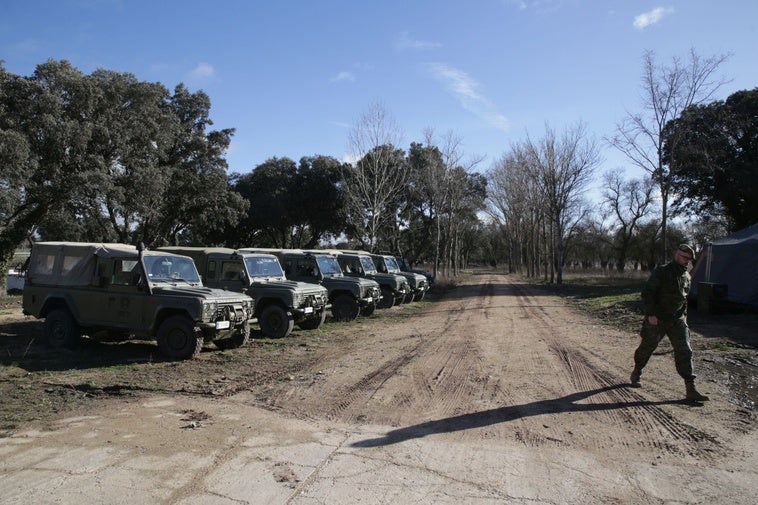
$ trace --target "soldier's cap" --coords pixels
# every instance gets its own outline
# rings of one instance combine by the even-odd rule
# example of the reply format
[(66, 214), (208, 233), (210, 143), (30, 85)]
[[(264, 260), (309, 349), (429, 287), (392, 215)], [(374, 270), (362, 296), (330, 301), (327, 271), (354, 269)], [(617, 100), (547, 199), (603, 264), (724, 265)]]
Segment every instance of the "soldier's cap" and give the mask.
[(678, 248), (678, 250), (679, 250), (686, 253), (690, 256), (693, 261), (695, 260), (695, 254), (694, 250), (690, 245), (686, 244), (680, 244)]

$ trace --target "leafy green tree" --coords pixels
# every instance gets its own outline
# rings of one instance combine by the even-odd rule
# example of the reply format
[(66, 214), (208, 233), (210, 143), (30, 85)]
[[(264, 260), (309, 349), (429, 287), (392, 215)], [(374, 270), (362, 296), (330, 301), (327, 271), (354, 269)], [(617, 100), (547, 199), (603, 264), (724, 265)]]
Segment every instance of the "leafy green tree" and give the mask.
[(758, 127), (758, 88), (733, 93), (726, 100), (688, 107), (680, 117), (669, 122), (664, 131), (664, 159), (671, 167), (672, 176), (678, 195), (675, 205), (678, 210), (686, 209), (715, 220), (724, 215), (732, 231), (758, 223)]
[(91, 119), (96, 116), (98, 91), (90, 79), (65, 61), (50, 61), (37, 66), (33, 75), (28, 78), (3, 73), (0, 112), (0, 130), (3, 142), (0, 152), (3, 167), (0, 173), (0, 184), (8, 191), (3, 199), (3, 221), (0, 227), (0, 258), (8, 258), (19, 244), (35, 234), (39, 226), (48, 216), (63, 212), (68, 208), (82, 208), (99, 187), (107, 182), (108, 177), (102, 157), (98, 151), (92, 148), (96, 135), (96, 122)]
[(335, 238), (346, 231), (346, 206), (343, 178), (347, 166), (333, 157), (319, 155), (310, 157), (304, 157), (300, 160), (296, 178), (292, 187), (294, 211), (298, 217), (298, 222), (293, 239), (293, 247), (316, 248), (321, 241), (330, 238)]
[(298, 223), (298, 217), (296, 213), (293, 187), (297, 177), (297, 164), (289, 158), (278, 158), (274, 157), (257, 166), (251, 173), (238, 178), (235, 188), (250, 204), (247, 216), (240, 224), (244, 234), (255, 242), (245, 245), (249, 246), (290, 247), (294, 228)]

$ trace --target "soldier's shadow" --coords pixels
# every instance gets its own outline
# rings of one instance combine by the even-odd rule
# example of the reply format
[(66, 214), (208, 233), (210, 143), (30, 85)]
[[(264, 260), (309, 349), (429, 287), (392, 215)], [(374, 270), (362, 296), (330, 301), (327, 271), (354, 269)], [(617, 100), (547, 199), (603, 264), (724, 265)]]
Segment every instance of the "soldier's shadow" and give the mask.
[[(431, 421), (393, 430), (381, 437), (354, 442), (351, 447), (363, 448), (390, 445), (413, 439), (422, 438), (430, 435), (455, 432), (483, 427), (539, 415), (569, 412), (579, 412), (598, 411), (684, 403), (680, 400), (650, 401), (642, 399), (639, 395), (628, 390), (627, 384), (617, 384), (593, 390), (575, 393), (555, 399), (537, 401), (525, 404), (508, 406)], [(624, 393), (617, 395), (616, 401), (596, 403), (576, 403), (595, 395), (624, 388)]]

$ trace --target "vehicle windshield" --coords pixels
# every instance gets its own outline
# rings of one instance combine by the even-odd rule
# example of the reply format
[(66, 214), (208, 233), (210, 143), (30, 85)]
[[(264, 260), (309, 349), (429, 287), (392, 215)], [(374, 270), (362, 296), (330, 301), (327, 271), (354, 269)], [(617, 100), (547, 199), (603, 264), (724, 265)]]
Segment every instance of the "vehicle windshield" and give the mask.
[(284, 274), (280, 264), (276, 258), (277, 257), (248, 257), (244, 259), (250, 277), (284, 277)]
[(377, 273), (377, 271), (373, 262), (371, 258), (366, 256), (362, 256), (360, 259), (362, 267), (366, 273)]
[(175, 282), (200, 283), (200, 278), (192, 259), (179, 256), (165, 255), (145, 255), (143, 260), (150, 282)]
[(329, 256), (317, 256), (317, 262), (321, 271), (323, 275), (333, 275), (342, 274), (342, 271), (336, 258)]
[(394, 257), (386, 257), (384, 258), (387, 269), (391, 272), (396, 271), (400, 271), (400, 269)]

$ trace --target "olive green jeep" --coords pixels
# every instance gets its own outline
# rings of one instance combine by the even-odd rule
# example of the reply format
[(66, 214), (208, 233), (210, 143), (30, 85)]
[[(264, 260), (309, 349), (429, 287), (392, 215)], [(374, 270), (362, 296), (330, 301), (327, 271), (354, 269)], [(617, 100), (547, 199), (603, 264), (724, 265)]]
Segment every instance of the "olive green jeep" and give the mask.
[(379, 283), (382, 295), (378, 308), (385, 309), (404, 302), (411, 292), (408, 280), (401, 275), (378, 272), (369, 253), (364, 251), (333, 249), (328, 251), (335, 255), (345, 275), (371, 279)]
[(22, 304), (24, 314), (44, 319), (44, 335), (48, 344), (57, 348), (75, 348), (83, 334), (94, 338), (104, 333), (114, 337), (156, 339), (160, 352), (171, 359), (188, 359), (198, 355), (204, 343), (212, 341), (220, 349), (240, 347), (249, 340), (249, 326), (254, 310), (254, 302), (249, 296), (204, 287), (191, 258), (122, 244), (55, 242), (40, 242), (33, 245), (26, 275)]
[(337, 321), (351, 321), (360, 316), (368, 316), (372, 315), (381, 299), (381, 292), (379, 284), (375, 281), (367, 278), (345, 276), (335, 256), (325, 251), (317, 250), (285, 249), (268, 249), (272, 253), (277, 255), (288, 279), (319, 284), (327, 288), (333, 318)]
[(398, 274), (403, 276), (408, 280), (411, 292), (404, 301), (406, 303), (413, 301), (421, 301), (430, 287), (427, 277), (421, 274), (408, 271), (402, 271), (393, 255), (379, 254), (370, 254), (378, 272)]
[(290, 334), (296, 323), (301, 329), (310, 330), (321, 328), (329, 308), (327, 290), (323, 286), (302, 282), (287, 280), (276, 256), (268, 253), (262, 253), (244, 249), (189, 247), (164, 247), (159, 250), (182, 254), (193, 258), (206, 285), (233, 291), (243, 292), (255, 299), (255, 314), (262, 333), (269, 338), (283, 338)]

